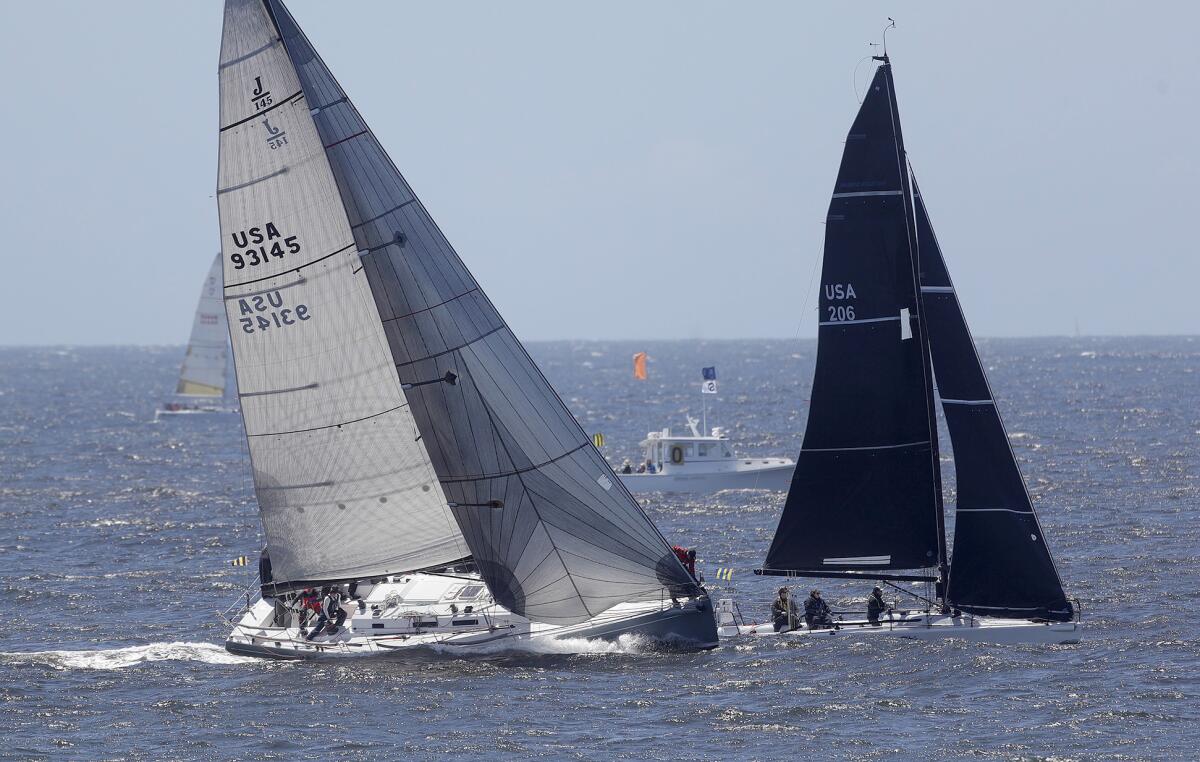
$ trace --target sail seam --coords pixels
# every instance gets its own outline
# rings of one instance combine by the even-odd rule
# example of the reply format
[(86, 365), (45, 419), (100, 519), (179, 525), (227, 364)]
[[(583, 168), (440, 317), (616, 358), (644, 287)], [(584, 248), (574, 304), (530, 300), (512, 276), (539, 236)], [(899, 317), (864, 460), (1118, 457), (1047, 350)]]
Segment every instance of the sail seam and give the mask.
[(415, 202), (417, 199), (414, 197), (376, 216), (353, 225), (351, 227), (355, 229), (378, 220)]
[(890, 445), (865, 446), (859, 447), (827, 448), (801, 448), (801, 452), (826, 452), (859, 451), (889, 449), (898, 449), (931, 444), (928, 439), (921, 441)]
[(338, 423), (296, 430), (247, 434), (252, 437), (273, 436), (278, 436), (315, 431), (347, 425), (349, 425), (385, 415), (400, 409), (406, 406), (406, 404), (402, 404), (392, 408), (370, 415), (355, 419)]
[(969, 400), (963, 399), (958, 399), (940, 398), (943, 404), (948, 404), (970, 406), (982, 406), (995, 405), (994, 400), (988, 399)]
[(222, 296), (223, 300), (230, 301), (271, 293), (305, 284), (308, 280), (302, 277), (299, 280), (283, 285), (257, 291), (241, 294)]
[(955, 293), (953, 286), (923, 286), (921, 288), (922, 293), (947, 293), (951, 294)]
[[(355, 244), (352, 243), (344, 247), (321, 257), (310, 261), (306, 263), (279, 273), (224, 286), (225, 289), (235, 288), (252, 284), (279, 277), (288, 273), (297, 273), (301, 270), (310, 266), (318, 263), (354, 247)], [(269, 289), (272, 291), (276, 289)]]
[(401, 316), (397, 316), (385, 319), (381, 322), (386, 323), (401, 320), (421, 313), (430, 311), (439, 307), (443, 306), (479, 290), (478, 285), (476, 287), (460, 294), (454, 296), (444, 301), (406, 314)]
[(455, 352), (467, 347), (505, 328), (503, 324), (461, 345), (433, 354), (414, 360), (412, 360), (397, 364), (397, 368), (399, 368), (414, 364)]
[(279, 107), (293, 102), (299, 97), (303, 98), (303, 91), (302, 89), (284, 99), (269, 107), (219, 129), (219, 132), (223, 132), (243, 124), (256, 118), (262, 116)]
[[(538, 464), (506, 472), (466, 476), (449, 477), (438, 479), (443, 483), (456, 483), (497, 479), (515, 476), (542, 468), (563, 459), (584, 448), (590, 443), (586, 442), (556, 457)], [(526, 487), (526, 492), (533, 493)], [(539, 521), (544, 522), (539, 516)]]
[(322, 146), (327, 150), (330, 149), (342, 143), (363, 135), (368, 134), (367, 130), (363, 130), (353, 134), (327, 145)]

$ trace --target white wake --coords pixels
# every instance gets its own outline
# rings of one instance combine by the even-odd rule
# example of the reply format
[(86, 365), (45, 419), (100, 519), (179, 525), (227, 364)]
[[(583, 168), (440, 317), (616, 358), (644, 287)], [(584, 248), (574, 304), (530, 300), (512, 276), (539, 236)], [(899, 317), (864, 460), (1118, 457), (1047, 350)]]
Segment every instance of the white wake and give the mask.
[(255, 662), (255, 659), (230, 654), (222, 647), (212, 643), (194, 642), (174, 642), (170, 643), (157, 643), (119, 648), (88, 650), (56, 650), (21, 652), (0, 652), (0, 663), (24, 663), (43, 664), (60, 670), (77, 669), (110, 670), (121, 669), (147, 662), (166, 661), (194, 661), (210, 664), (237, 664)]

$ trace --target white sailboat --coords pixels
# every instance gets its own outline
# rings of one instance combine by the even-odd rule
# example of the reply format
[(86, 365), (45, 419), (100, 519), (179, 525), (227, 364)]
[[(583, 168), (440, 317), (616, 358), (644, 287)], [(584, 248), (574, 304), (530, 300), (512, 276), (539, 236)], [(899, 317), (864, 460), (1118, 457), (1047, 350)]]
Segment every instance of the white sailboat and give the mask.
[(221, 257), (218, 252), (205, 279), (195, 313), (185, 357), (181, 367), (174, 399), (156, 410), (155, 418), (206, 413), (235, 412), (222, 404), (226, 392), (229, 345), (228, 323), (222, 296), (223, 275)]
[[(279, 0), (226, 0), (220, 64), (220, 150), (217, 194), (223, 245), (224, 286), (241, 406), (268, 553), (260, 560), (260, 596), (233, 615), (226, 646), (231, 652), (277, 658), (304, 658), (390, 652), (418, 646), (518, 645), (542, 640), (639, 638), (655, 646), (689, 649), (714, 647), (717, 641), (712, 605), (641, 508), (620, 483), (487, 298)], [(298, 592), (312, 587), (345, 594), (343, 626), (305, 629)]]
[[(798, 623), (794, 614), (766, 624), (746, 624), (731, 601), (720, 603), (721, 635), (783, 635), (795, 637), (902, 637), (922, 639), (953, 637), (1004, 643), (1072, 643), (1082, 637), (1077, 606), (1068, 601), (1010, 444), (905, 154), (890, 62), (885, 51), (848, 136), (827, 219), (816, 368), (805, 436), (780, 523), (760, 574), (785, 577), (855, 579), (904, 593), (891, 612), (873, 623), (860, 615)], [(947, 548), (935, 400), (939, 398), (953, 447), (957, 489), (953, 557)], [(928, 595), (913, 597), (910, 584), (928, 585)]]

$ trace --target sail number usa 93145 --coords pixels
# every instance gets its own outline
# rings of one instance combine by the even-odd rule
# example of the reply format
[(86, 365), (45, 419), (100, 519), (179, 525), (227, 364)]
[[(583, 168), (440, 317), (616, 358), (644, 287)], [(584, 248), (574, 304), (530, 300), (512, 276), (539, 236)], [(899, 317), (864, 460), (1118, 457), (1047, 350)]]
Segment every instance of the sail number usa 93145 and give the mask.
[(312, 315), (307, 304), (300, 304), (285, 306), (285, 301), (280, 291), (277, 290), (238, 299), (239, 322), (244, 333), (249, 334), (260, 333), (273, 328), (285, 328), (310, 319)]
[(232, 233), (231, 237), (237, 250), (229, 256), (235, 270), (266, 264), (271, 258), (282, 259), (289, 254), (294, 255), (302, 251), (296, 235), (284, 236), (271, 221), (260, 227), (255, 226), (245, 230)]

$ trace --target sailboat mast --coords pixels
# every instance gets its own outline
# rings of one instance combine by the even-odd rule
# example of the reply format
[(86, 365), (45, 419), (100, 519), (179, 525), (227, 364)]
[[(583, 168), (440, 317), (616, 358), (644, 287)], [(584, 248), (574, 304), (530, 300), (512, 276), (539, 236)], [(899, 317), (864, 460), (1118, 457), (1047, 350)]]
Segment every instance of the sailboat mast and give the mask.
[(902, 183), (905, 223), (917, 316), (917, 330), (914, 337), (918, 339), (921, 354), (931, 455), (931, 463), (934, 485), (934, 496), (938, 543), (938, 598), (944, 607), (949, 567), (947, 548), (939, 445), (933, 389), (933, 376), (924, 305), (921, 291), (913, 197), (906, 153), (904, 146), (890, 60), (886, 53), (875, 58), (882, 62), (888, 89), (889, 102), (896, 143), (896, 150)]

